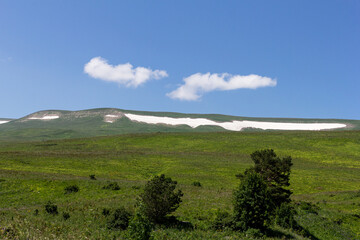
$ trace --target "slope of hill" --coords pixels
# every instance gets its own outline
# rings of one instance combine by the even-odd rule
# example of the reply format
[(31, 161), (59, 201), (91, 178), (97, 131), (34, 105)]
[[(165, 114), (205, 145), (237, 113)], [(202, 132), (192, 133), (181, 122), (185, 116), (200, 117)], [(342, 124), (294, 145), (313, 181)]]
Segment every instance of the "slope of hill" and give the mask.
[[(137, 197), (142, 192), (146, 181), (154, 175), (165, 174), (175, 180), (184, 193), (183, 201), (174, 215), (181, 220), (192, 224), (194, 229), (189, 230), (157, 228), (153, 233), (155, 239), (255, 239), (234, 231), (217, 231), (212, 228), (216, 213), (221, 211), (232, 213), (232, 192), (240, 184), (235, 175), (253, 165), (249, 155), (257, 149), (273, 148), (280, 157), (292, 156), (294, 162), (290, 178), (290, 187), (293, 192), (292, 198), (295, 202), (304, 201), (312, 203), (311, 205), (296, 204), (298, 213), (296, 221), (313, 236), (311, 239), (327, 240), (360, 239), (360, 131), (307, 131), (299, 132), (285, 131), (283, 132), (244, 132), (240, 135), (236, 132), (208, 133), (168, 133), (134, 134), (91, 138), (28, 142), (4, 142), (0, 144), (0, 224), (0, 239), (5, 239), (2, 234), (9, 232), (13, 235), (7, 239), (123, 239), (126, 232), (107, 228), (107, 222), (111, 217), (102, 215), (103, 209), (109, 209), (112, 213), (122, 205), (133, 212)], [(278, 227), (273, 230), (278, 234), (269, 239), (306, 239), (294, 231), (282, 229)], [(59, 215), (46, 214), (45, 205), (50, 200), (58, 206)], [(79, 186), (79, 192), (68, 194), (63, 193), (65, 188), (73, 185)], [(112, 182), (119, 184), (120, 190), (110, 190), (103, 187)], [(62, 217), (66, 211), (71, 217), (66, 220)], [(192, 185), (196, 181), (201, 182), (201, 187)], [(96, 175), (96, 180), (90, 178), (89, 175)]]
[(215, 114), (188, 114), (165, 112), (154, 112), (134, 111), (108, 108), (77, 111), (68, 111), (56, 110), (40, 111), (15, 120), (5, 119), (0, 119), (4, 123), (0, 125), (0, 140), (42, 140), (72, 138), (113, 135), (117, 134), (130, 133), (165, 132), (203, 132), (226, 131), (230, 130), (237, 131), (287, 130), (349, 130), (360, 129), (360, 121), (356, 120), (320, 119), (301, 119), (279, 118), (255, 118), (231, 116)]

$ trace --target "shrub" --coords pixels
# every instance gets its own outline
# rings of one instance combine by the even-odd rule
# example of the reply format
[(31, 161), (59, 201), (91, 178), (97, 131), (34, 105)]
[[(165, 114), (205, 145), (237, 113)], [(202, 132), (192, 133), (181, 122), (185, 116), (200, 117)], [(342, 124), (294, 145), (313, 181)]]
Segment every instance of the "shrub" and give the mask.
[(70, 218), (70, 214), (68, 212), (64, 212), (62, 216), (63, 216), (63, 218), (65, 221)]
[(112, 216), (112, 217), (108, 222), (108, 228), (111, 229), (120, 229), (125, 230), (128, 226), (131, 215), (124, 207), (120, 207), (118, 210), (117, 208)]
[(151, 221), (155, 223), (160, 223), (164, 221), (166, 216), (170, 213), (175, 211), (179, 206), (183, 193), (179, 189), (176, 193), (175, 190), (177, 183), (170, 178), (166, 178), (163, 173), (161, 176), (155, 176), (152, 180), (148, 181), (144, 188), (144, 192), (140, 195), (140, 199), (142, 203), (142, 210), (146, 217)]
[(137, 212), (130, 221), (128, 229), (128, 237), (129, 239), (138, 240), (149, 240), (151, 237), (152, 225), (150, 221), (142, 214), (138, 212)]
[(231, 214), (225, 211), (219, 210), (216, 213), (215, 218), (212, 224), (212, 227), (217, 230), (223, 230), (227, 228), (232, 228), (233, 224), (233, 217), (230, 215)]
[(301, 210), (303, 210), (309, 213), (312, 213), (317, 215), (318, 214), (317, 210), (318, 212), (318, 207), (308, 202), (300, 202), (299, 206)]
[(49, 200), (45, 206), (45, 211), (50, 214), (57, 215), (58, 213), (57, 205), (54, 204), (50, 201)]
[(39, 210), (37, 209), (34, 210), (34, 215), (37, 216), (39, 214)]
[(105, 187), (104, 185), (103, 189), (114, 190), (120, 190), (120, 185), (119, 187), (118, 183), (114, 182), (110, 182), (112, 183), (108, 183)]
[(275, 214), (275, 223), (280, 226), (284, 228), (293, 228), (297, 226), (297, 224), (294, 218), (294, 217), (296, 213), (295, 209), (289, 204), (287, 203), (283, 203), (276, 209)]
[(249, 172), (243, 178), (240, 185), (236, 191), (234, 191), (234, 222), (235, 228), (245, 231), (250, 228), (263, 229), (265, 228), (266, 224), (269, 219), (270, 215), (271, 204), (270, 197), (266, 183), (260, 175), (254, 172)]
[(251, 237), (249, 238), (253, 238), (258, 239), (256, 238), (261, 238), (263, 237), (263, 233), (258, 229), (250, 228), (245, 232), (245, 234), (247, 238)]
[(110, 214), (110, 210), (107, 208), (103, 208), (102, 213), (104, 216), (108, 216)]
[(94, 174), (90, 174), (92, 175), (89, 175), (90, 179), (92, 180), (96, 180), (96, 178)]
[(65, 194), (69, 194), (74, 192), (78, 192), (79, 191), (79, 187), (76, 185), (72, 185), (65, 187), (64, 191), (65, 189)]
[(198, 181), (194, 181), (192, 184), (193, 186), (200, 187), (202, 186), (200, 182)]

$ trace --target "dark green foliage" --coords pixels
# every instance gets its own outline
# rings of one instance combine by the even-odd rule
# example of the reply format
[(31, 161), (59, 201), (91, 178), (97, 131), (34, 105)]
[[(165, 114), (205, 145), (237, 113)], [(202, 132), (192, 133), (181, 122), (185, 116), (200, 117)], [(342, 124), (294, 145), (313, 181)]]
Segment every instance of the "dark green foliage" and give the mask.
[(79, 187), (76, 185), (72, 185), (65, 187), (65, 194), (67, 194), (74, 193), (79, 191)]
[(121, 208), (116, 209), (112, 216), (113, 217), (109, 220), (107, 225), (109, 229), (118, 229), (125, 230), (128, 226), (131, 215), (124, 207), (119, 207)]
[(245, 235), (248, 238), (254, 239), (252, 238), (258, 239), (263, 237), (264, 235), (259, 229), (251, 228), (250, 228), (246, 230)]
[(276, 209), (275, 214), (275, 223), (280, 226), (284, 228), (293, 228), (297, 226), (297, 224), (294, 218), (294, 217), (296, 214), (296, 212), (292, 205), (288, 203), (283, 203)]
[(192, 184), (193, 186), (200, 187), (202, 186), (200, 182), (198, 181), (194, 181)]
[(318, 214), (318, 212), (319, 208), (315, 205), (311, 203), (307, 202), (300, 202), (299, 205), (301, 210), (303, 210), (309, 213)]
[(105, 187), (104, 185), (103, 189), (114, 190), (120, 190), (120, 185), (119, 187), (118, 183), (114, 182), (110, 182), (112, 183), (108, 183)]
[(261, 229), (265, 229), (265, 228), (270, 216), (271, 204), (270, 196), (267, 185), (260, 174), (253, 172), (248, 172), (243, 178), (240, 185), (237, 190), (234, 191), (234, 222), (235, 228), (243, 231), (252, 228)]
[(102, 213), (102, 215), (107, 216), (110, 214), (110, 210), (107, 208), (103, 208)]
[(35, 209), (34, 214), (36, 217), (39, 213), (39, 210), (37, 209)]
[(148, 181), (144, 188), (144, 192), (140, 196), (142, 204), (143, 212), (149, 219), (151, 221), (155, 223), (160, 223), (164, 221), (166, 216), (170, 213), (175, 211), (179, 206), (183, 194), (181, 190), (175, 191), (177, 183), (170, 178), (166, 178), (164, 174), (155, 177), (149, 181)]
[(142, 214), (138, 212), (137, 212), (130, 221), (128, 229), (128, 237), (129, 239), (138, 240), (147, 240), (151, 239), (152, 224), (151, 223), (147, 218), (147, 217)]
[(92, 175), (89, 175), (90, 179), (92, 180), (96, 180), (96, 178), (94, 174), (90, 174)]
[(64, 212), (62, 216), (63, 216), (63, 218), (65, 221), (70, 218), (70, 214), (68, 212)]
[[(289, 187), (290, 183), (289, 182), (292, 163), (292, 159), (290, 156), (280, 159), (276, 154), (273, 149), (266, 149), (262, 150), (256, 151), (251, 154), (252, 159), (256, 166), (250, 168), (245, 171), (245, 173), (253, 171), (260, 174), (264, 179), (268, 185), (272, 200), (276, 207), (280, 206), (283, 202), (290, 202), (290, 195), (293, 193), (285, 187)], [(238, 176), (243, 177), (240, 173)]]
[(49, 200), (45, 206), (45, 211), (50, 214), (57, 215), (58, 213), (57, 205), (54, 204), (50, 201)]
[(228, 228), (232, 228), (233, 226), (233, 218), (230, 213), (225, 211), (219, 210), (216, 213), (214, 221), (212, 223), (212, 227), (216, 230), (224, 230)]

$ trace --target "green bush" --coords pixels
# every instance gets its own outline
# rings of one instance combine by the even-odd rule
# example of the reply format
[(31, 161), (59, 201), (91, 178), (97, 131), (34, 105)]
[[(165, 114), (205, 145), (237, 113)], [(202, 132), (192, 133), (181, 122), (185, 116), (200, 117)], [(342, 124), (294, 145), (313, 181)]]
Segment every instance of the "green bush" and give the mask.
[(90, 179), (92, 180), (96, 180), (96, 178), (94, 174), (90, 174), (92, 175), (89, 175)]
[(193, 186), (200, 187), (202, 186), (200, 182), (198, 181), (194, 181), (192, 184)]
[(263, 234), (259, 229), (250, 228), (246, 230), (245, 235), (248, 238), (254, 238), (256, 239), (263, 238), (264, 235)]
[(72, 193), (77, 192), (79, 191), (79, 187), (76, 185), (71, 185), (66, 187), (65, 188), (65, 194), (69, 194)]
[(54, 204), (50, 201), (49, 200), (45, 206), (45, 211), (49, 214), (57, 215), (58, 213), (57, 205)]
[(183, 193), (179, 190), (175, 192), (175, 190), (177, 183), (170, 178), (166, 178), (163, 173), (161, 176), (155, 176), (152, 180), (148, 181), (144, 188), (144, 192), (140, 195), (140, 199), (142, 204), (142, 210), (146, 217), (151, 221), (155, 223), (160, 223), (164, 222), (166, 215), (175, 211), (179, 206)]
[(137, 212), (130, 221), (128, 229), (128, 238), (134, 240), (147, 240), (151, 239), (152, 224), (151, 223), (147, 218), (147, 217), (142, 214), (138, 212)]
[(107, 208), (103, 208), (102, 211), (102, 215), (107, 216), (110, 214), (110, 210)]
[(114, 214), (113, 214), (111, 219), (109, 220), (107, 225), (109, 229), (120, 229), (125, 230), (128, 226), (131, 215), (124, 207), (120, 207), (120, 208), (115, 210)]
[(215, 218), (212, 223), (212, 227), (216, 230), (223, 230), (228, 228), (232, 228), (233, 226), (233, 218), (230, 213), (226, 212), (227, 211), (218, 210), (216, 213)]
[(280, 226), (284, 228), (293, 228), (297, 226), (296, 222), (294, 218), (294, 217), (296, 213), (295, 209), (289, 204), (287, 203), (283, 203), (276, 209), (275, 214), (275, 223)]
[(120, 190), (120, 185), (119, 187), (118, 183), (114, 182), (110, 182), (112, 183), (108, 183), (105, 187), (104, 185), (103, 189), (114, 190)]
[(267, 185), (263, 179), (260, 175), (254, 172), (249, 172), (244, 176), (238, 189), (234, 191), (234, 222), (235, 228), (240, 230), (245, 231), (250, 228), (260, 229), (264, 229), (268, 221), (270, 216), (271, 204), (270, 195), (268, 190)]
[(70, 218), (70, 214), (68, 212), (64, 212), (62, 216), (63, 216), (63, 218), (65, 221)]
[(299, 206), (301, 210), (303, 210), (309, 213), (312, 213), (317, 215), (318, 213), (317, 211), (320, 209), (315, 205), (311, 203), (307, 202), (300, 202)]

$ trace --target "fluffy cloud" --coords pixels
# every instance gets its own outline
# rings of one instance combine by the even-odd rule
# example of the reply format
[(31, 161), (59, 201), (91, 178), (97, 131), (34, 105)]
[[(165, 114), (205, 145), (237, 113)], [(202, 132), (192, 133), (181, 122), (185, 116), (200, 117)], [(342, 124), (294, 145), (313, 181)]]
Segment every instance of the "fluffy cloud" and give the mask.
[(167, 96), (173, 99), (185, 100), (192, 101), (199, 99), (204, 93), (217, 90), (231, 90), (244, 88), (251, 89), (255, 89), (261, 87), (276, 86), (277, 83), (276, 80), (270, 78), (252, 74), (252, 75), (243, 76), (237, 75), (231, 75), (227, 73), (219, 74), (201, 73), (197, 73), (183, 79), (185, 83), (175, 90), (167, 94)]
[(115, 82), (128, 87), (137, 87), (142, 84), (152, 79), (158, 79), (163, 78), (168, 76), (167, 72), (162, 70), (152, 70), (148, 68), (140, 67), (134, 68), (130, 63), (120, 64), (115, 66), (108, 64), (106, 60), (100, 57), (93, 57), (84, 67), (84, 72), (91, 76), (91, 77), (111, 82)]

